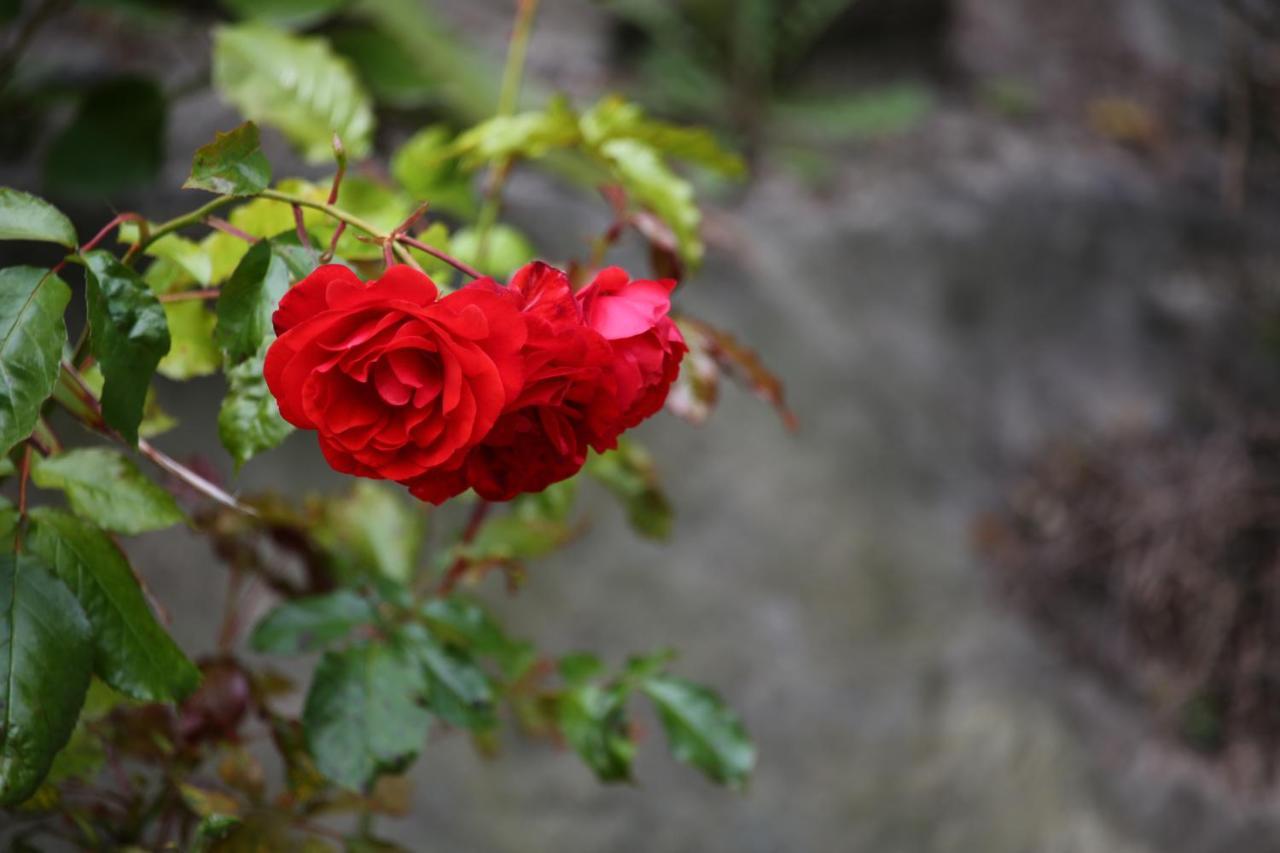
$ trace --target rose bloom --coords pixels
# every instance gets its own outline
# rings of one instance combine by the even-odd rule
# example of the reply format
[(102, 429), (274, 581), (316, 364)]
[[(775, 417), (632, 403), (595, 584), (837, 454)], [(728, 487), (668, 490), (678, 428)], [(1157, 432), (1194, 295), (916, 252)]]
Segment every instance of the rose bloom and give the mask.
[(405, 483), (416, 497), (438, 504), (470, 487), (486, 500), (507, 500), (525, 492), (535, 492), (575, 474), (585, 462), (589, 445), (603, 439), (614, 444), (621, 429), (614, 397), (613, 354), (604, 338), (586, 325), (565, 273), (542, 263), (532, 263), (517, 271), (506, 289), (491, 283), (484, 284), (520, 310), (528, 325), (528, 338), (523, 351), (525, 385), (486, 438), (468, 453), (464, 462), (455, 470), (440, 469)]
[(629, 280), (628, 274), (619, 267), (603, 269), (577, 296), (586, 324), (609, 342), (613, 355), (613, 368), (616, 384), (617, 428), (612, 440), (596, 447), (599, 451), (616, 446), (616, 433), (636, 425), (658, 411), (663, 405), (679, 370), (680, 363), (688, 348), (679, 329), (669, 316), (670, 295), (676, 284), (674, 280)]
[(364, 282), (342, 265), (325, 265), (314, 271), (286, 293), (272, 319), (279, 338), (268, 349), (263, 373), (285, 419), (298, 428), (316, 430), (324, 457), (338, 471), (363, 477), (404, 480), (438, 469), (455, 467), (478, 441), (485, 437), (523, 387), (523, 349), (528, 338), (527, 323), (513, 302), (483, 283), (474, 283), (442, 298), (428, 276), (407, 266), (393, 266), (379, 280)]

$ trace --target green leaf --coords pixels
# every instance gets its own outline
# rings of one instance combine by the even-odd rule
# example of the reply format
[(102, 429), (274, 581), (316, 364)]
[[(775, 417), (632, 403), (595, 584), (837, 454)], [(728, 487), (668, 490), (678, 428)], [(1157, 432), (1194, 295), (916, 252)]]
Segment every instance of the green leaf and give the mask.
[(354, 628), (375, 623), (377, 616), (374, 607), (368, 600), (349, 590), (339, 590), (332, 593), (291, 601), (277, 607), (258, 623), (250, 638), (250, 645), (256, 651), (265, 653), (294, 654), (320, 649), (348, 635)]
[(50, 396), (57, 381), (62, 353), (67, 336), (63, 314), (70, 298), (70, 290), (62, 280), (48, 271), (32, 267), (13, 267), (0, 270), (0, 454), (6, 454), (18, 442), (30, 435), (36, 425), (42, 405)]
[(123, 190), (149, 183), (158, 173), (163, 163), (166, 114), (166, 99), (156, 83), (146, 78), (129, 77), (110, 81), (95, 86), (84, 92), (76, 118), (50, 144), (45, 165), (45, 180), (49, 188), (61, 193), (83, 197), (111, 195)]
[(214, 337), (233, 365), (254, 356), (273, 333), (271, 317), (278, 303), (290, 286), (290, 269), (278, 252), (274, 251), (270, 241), (262, 240), (252, 246), (222, 288), (216, 307), (217, 319)]
[(531, 644), (508, 637), (501, 627), (479, 604), (455, 595), (447, 598), (434, 598), (422, 605), (421, 613), (430, 630), (446, 644), (465, 649), (473, 654), (492, 657), (507, 679), (514, 680), (527, 671), (537, 658), (536, 652)]
[(422, 665), (427, 684), (427, 704), (431, 711), (450, 723), (468, 728), (491, 728), (496, 722), (493, 706), (493, 689), (486, 674), (464, 653), (457, 649), (449, 649), (437, 642), (421, 625), (409, 624), (403, 627), (401, 635)]
[(226, 133), (216, 132), (214, 141), (198, 149), (194, 156), (190, 175), (183, 188), (203, 189), (219, 194), (240, 196), (256, 194), (270, 186), (271, 167), (261, 149), (258, 128), (251, 122), (247, 122)]
[(22, 802), (34, 792), (50, 768), (57, 752), (67, 743), (75, 724), (89, 684), (92, 660), (89, 623), (72, 594), (31, 555), (0, 554), (0, 805), (12, 805)]
[(156, 619), (124, 555), (107, 534), (67, 513), (45, 507), (31, 511), (32, 528), (26, 543), (32, 553), (42, 558), (78, 600), (93, 630), (94, 672), (109, 685), (133, 698), (148, 701), (180, 701), (197, 687), (199, 672)]
[(90, 331), (90, 349), (100, 365), (105, 381), (102, 397), (103, 418), (131, 443), (136, 443), (138, 426), (142, 419), (147, 390), (158, 363), (170, 348), (170, 339), (163, 307), (147, 285), (131, 270), (123, 265), (109, 252), (98, 250), (84, 255), (87, 267), (86, 301)]
[(604, 674), (604, 665), (596, 655), (585, 652), (577, 652), (565, 655), (558, 663), (558, 669), (561, 676), (569, 686), (578, 686)]
[(337, 133), (352, 158), (362, 159), (369, 151), (374, 121), (370, 100), (347, 61), (333, 53), (326, 40), (320, 37), (298, 37), (256, 24), (217, 27), (214, 31), (213, 70), (214, 86), (250, 120), (279, 128), (311, 162), (324, 162), (332, 156), (332, 136)]
[[(156, 398), (153, 388), (148, 388), (144, 404), (143, 418), (138, 428), (139, 437), (148, 439), (168, 431), (177, 425), (177, 420), (161, 408)], [(81, 377), (95, 394), (100, 396), (103, 384), (103, 379), (99, 366), (94, 364), (81, 373)]]
[(216, 316), (205, 307), (204, 300), (187, 300), (168, 303), (163, 306), (171, 338), (171, 344), (168, 354), (158, 363), (157, 372), (171, 379), (182, 380), (215, 374), (222, 365), (221, 354), (213, 338)]
[(268, 341), (254, 357), (227, 369), (228, 392), (222, 403), (218, 417), (218, 432), (220, 441), (232, 456), (237, 469), (258, 453), (277, 447), (295, 429), (280, 416), (278, 405), (267, 386), (262, 372)]
[(503, 280), (518, 268), (529, 262), (537, 254), (532, 244), (520, 231), (499, 222), (489, 230), (483, 261), (479, 259), (481, 243), (477, 229), (470, 227), (459, 229), (450, 240), (451, 253), (458, 259), (477, 267), (483, 273)]
[(625, 712), (626, 692), (616, 688), (605, 688), (591, 684), (583, 684), (564, 691), (556, 701), (556, 719), (562, 735), (602, 782), (631, 781), (631, 767), (636, 749), (630, 735), (630, 725)]
[(707, 688), (673, 676), (660, 675), (647, 678), (639, 687), (655, 704), (672, 753), (677, 760), (697, 768), (714, 781), (735, 788), (743, 787), (753, 768), (756, 756), (754, 748), (737, 716), (727, 708), (716, 694)]
[(597, 148), (614, 139), (632, 139), (646, 144), (664, 156), (682, 159), (729, 177), (740, 177), (745, 171), (745, 164), (740, 157), (722, 147), (711, 132), (702, 128), (683, 127), (655, 120), (646, 116), (640, 106), (615, 95), (604, 98), (581, 115), (580, 124), (583, 136), (589, 145)]
[(315, 529), (318, 540), (332, 555), (349, 576), (357, 577), (372, 572), (400, 584), (408, 583), (415, 573), (425, 532), (425, 515), (419, 506), (404, 499), (400, 491), (374, 482), (356, 481), (347, 495), (332, 499), (323, 506), (323, 522)]
[(165, 528), (184, 521), (184, 516), (170, 495), (150, 480), (127, 458), (118, 452), (104, 448), (84, 448), (65, 451), (58, 455), (36, 460), (30, 475), (38, 487), (65, 491), (73, 512), (105, 529), (124, 534), (133, 534)]
[(369, 789), (378, 773), (396, 773), (406, 768), (418, 754), (429, 728), (430, 715), (423, 706), (425, 686), (421, 669), (412, 654), (395, 645), (369, 643), (326, 653), (316, 669), (302, 714), (307, 744), (319, 770), (334, 782), (352, 789)]
[(670, 534), (673, 518), (670, 503), (661, 489), (651, 455), (642, 447), (626, 439), (620, 439), (617, 448), (604, 454), (591, 454), (586, 467), (588, 474), (603, 484), (623, 502), (631, 525), (639, 534), (656, 539), (666, 539)]
[(459, 136), (453, 150), (463, 156), (464, 163), (472, 169), (494, 161), (517, 157), (538, 158), (555, 149), (573, 146), (581, 138), (577, 118), (565, 97), (557, 96), (550, 100), (545, 110), (494, 117), (477, 125)]
[(394, 153), (391, 163), (392, 174), (402, 187), (414, 198), (430, 202), (432, 210), (443, 209), (467, 218), (473, 214), (476, 206), (470, 178), (460, 167), (459, 161), (452, 151), (452, 134), (444, 125), (431, 125), (414, 134)]
[[(156, 293), (169, 293), (187, 289), (195, 282), (205, 287), (213, 282), (213, 260), (202, 245), (176, 234), (168, 234), (152, 243), (144, 250), (144, 254), (159, 259), (157, 263), (151, 265), (144, 278)], [(128, 232), (122, 226), (120, 238), (125, 239)]]
[(24, 240), (52, 242), (74, 250), (78, 244), (76, 233), (71, 221), (58, 209), (41, 198), (15, 189), (0, 186), (0, 240)]
[(699, 233), (701, 214), (695, 202), (692, 186), (668, 167), (653, 147), (641, 141), (626, 138), (607, 141), (599, 149), (600, 156), (608, 163), (615, 176), (630, 196), (659, 217), (675, 234), (682, 258), (691, 266), (696, 266), (702, 257), (703, 247)]

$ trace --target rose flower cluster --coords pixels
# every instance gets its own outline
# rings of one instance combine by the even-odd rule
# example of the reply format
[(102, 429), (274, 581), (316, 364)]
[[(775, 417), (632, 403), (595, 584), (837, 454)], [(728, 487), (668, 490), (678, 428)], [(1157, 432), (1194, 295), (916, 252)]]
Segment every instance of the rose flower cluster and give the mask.
[(484, 277), (442, 297), (428, 275), (407, 266), (393, 266), (379, 279), (365, 283), (343, 265), (320, 266), (285, 295), (272, 319), (278, 336), (267, 352), (264, 376), (284, 419), (299, 428), (317, 431), (324, 458), (340, 473), (401, 482), (417, 497), (436, 505), (470, 488), (488, 500), (506, 500), (570, 477), (584, 465), (589, 447), (601, 452), (616, 446), (619, 434), (661, 409), (687, 347), (669, 312), (673, 281), (632, 281), (622, 269), (607, 268), (576, 294), (564, 272), (537, 261), (518, 270), (506, 287)]

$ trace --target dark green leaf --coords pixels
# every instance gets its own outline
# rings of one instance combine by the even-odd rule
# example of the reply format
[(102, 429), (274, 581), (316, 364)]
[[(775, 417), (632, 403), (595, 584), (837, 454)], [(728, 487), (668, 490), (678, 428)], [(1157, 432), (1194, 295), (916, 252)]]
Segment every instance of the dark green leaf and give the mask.
[(463, 651), (447, 649), (418, 624), (405, 625), (402, 634), (408, 646), (421, 662), (427, 681), (427, 703), (431, 711), (450, 723), (469, 728), (488, 728), (495, 724), (492, 687), (484, 672)]
[(76, 118), (51, 142), (45, 164), (45, 179), (50, 188), (69, 195), (86, 196), (108, 195), (149, 182), (157, 175), (163, 162), (166, 106), (164, 96), (155, 82), (144, 78), (122, 78), (97, 85), (85, 92)]
[(12, 805), (23, 801), (33, 793), (50, 768), (56, 753), (69, 741), (89, 683), (92, 661), (89, 623), (72, 594), (31, 555), (4, 554), (0, 556), (0, 804)]
[(138, 426), (142, 419), (146, 396), (150, 381), (160, 360), (168, 351), (171, 343), (163, 307), (147, 285), (131, 270), (123, 265), (109, 252), (99, 250), (86, 254), (87, 274), (86, 300), (90, 330), (90, 348), (101, 367), (105, 380), (102, 397), (103, 418), (130, 442), (136, 442)]
[(296, 600), (280, 605), (259, 622), (251, 635), (250, 644), (254, 650), (265, 653), (292, 654), (316, 650), (346, 636), (356, 627), (372, 624), (377, 615), (373, 605), (366, 599), (349, 590), (339, 590), (329, 594)]
[(258, 128), (251, 122), (247, 122), (226, 133), (216, 132), (214, 141), (198, 149), (194, 155), (190, 177), (184, 184), (184, 188), (202, 189), (225, 195), (253, 195), (268, 187), (271, 179), (271, 167), (261, 149)]
[(378, 774), (402, 771), (417, 756), (429, 728), (430, 715), (423, 706), (425, 686), (419, 663), (410, 653), (394, 645), (369, 643), (325, 654), (315, 672), (302, 715), (308, 747), (320, 771), (333, 781), (351, 789), (368, 789)]
[(635, 745), (630, 736), (630, 725), (625, 712), (625, 694), (622, 690), (589, 684), (583, 684), (566, 690), (557, 699), (556, 716), (562, 735), (593, 771), (602, 782), (631, 781), (631, 762), (635, 753)]
[(263, 362), (267, 344), (258, 354), (237, 365), (227, 368), (228, 391), (218, 414), (218, 432), (221, 442), (234, 459), (237, 469), (258, 453), (276, 447), (293, 431), (293, 427), (280, 416), (278, 406), (266, 384), (263, 374)]
[(642, 535), (662, 540), (669, 536), (673, 520), (671, 506), (659, 484), (652, 458), (648, 452), (633, 442), (621, 439), (617, 449), (601, 455), (592, 454), (586, 469), (590, 475), (602, 483), (624, 503), (632, 527)]
[(94, 672), (107, 683), (128, 696), (145, 701), (178, 701), (190, 693), (199, 682), (199, 673), (155, 618), (124, 555), (109, 536), (89, 524), (61, 511), (40, 507), (31, 512), (32, 526), (27, 544), (32, 553), (42, 558), (78, 600), (92, 628), (94, 652)]
[(218, 413), (218, 437), (235, 461), (237, 469), (258, 453), (276, 447), (293, 431), (292, 425), (280, 417), (280, 409), (262, 377), (262, 364), (266, 351), (266, 345), (259, 354), (227, 370), (227, 394)]
[(70, 298), (70, 290), (63, 281), (46, 270), (30, 267), (14, 267), (0, 270), (0, 454), (6, 454), (18, 442), (29, 436), (36, 424), (42, 404), (51, 394), (58, 377), (61, 355), (67, 336), (63, 313)]
[(32, 466), (31, 479), (42, 488), (59, 489), (65, 492), (72, 508), (77, 514), (105, 529), (124, 534), (133, 534), (165, 528), (185, 520), (171, 495), (152, 482), (127, 458), (118, 452), (103, 448), (84, 448), (71, 450), (38, 461)]
[(222, 288), (216, 307), (217, 325), (214, 332), (216, 341), (225, 351), (230, 362), (236, 364), (254, 356), (273, 332), (271, 318), (276, 306), (289, 287), (291, 279), (289, 266), (268, 240), (262, 240), (252, 246)]
[(421, 612), (432, 632), (447, 644), (463, 648), (474, 654), (493, 658), (507, 679), (516, 679), (536, 661), (536, 652), (530, 643), (509, 638), (495, 620), (478, 604), (455, 595), (447, 598), (433, 598), (422, 606)]
[(640, 688), (654, 703), (668, 739), (669, 748), (676, 759), (699, 769), (714, 781), (736, 788), (744, 785), (755, 764), (755, 749), (736, 715), (726, 707), (715, 693), (703, 686), (672, 676), (652, 676), (641, 683)]
[(78, 242), (74, 227), (68, 218), (54, 206), (36, 196), (14, 189), (0, 186), (0, 240), (24, 240), (52, 242), (74, 250)]
[(358, 160), (368, 154), (374, 122), (370, 99), (345, 59), (335, 55), (322, 37), (298, 37), (258, 24), (217, 27), (214, 32), (213, 77), (216, 88), (249, 119), (279, 128), (311, 162), (324, 162), (332, 157), (332, 136), (337, 133), (351, 157)]

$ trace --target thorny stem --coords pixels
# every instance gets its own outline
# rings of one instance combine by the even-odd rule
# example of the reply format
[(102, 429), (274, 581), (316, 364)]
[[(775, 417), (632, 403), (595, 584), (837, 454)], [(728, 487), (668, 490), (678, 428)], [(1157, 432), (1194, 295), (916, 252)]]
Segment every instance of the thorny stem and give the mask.
[[(492, 506), (490, 502), (482, 499), (474, 507), (459, 542), (460, 545), (467, 545), (473, 541), (481, 528)], [(465, 574), (469, 565), (467, 558), (460, 555), (450, 567), (442, 579), (437, 589), (437, 594), (442, 597), (450, 594)]]
[(296, 204), (292, 206), (292, 210), (294, 217), (296, 230), (300, 246), (306, 249), (311, 248), (311, 241), (305, 227), (302, 208)]
[(259, 239), (236, 227), (226, 220), (216, 216), (209, 216), (205, 218), (204, 223), (210, 227), (251, 244), (257, 243)]
[[(332, 140), (332, 144), (337, 164), (337, 169), (332, 181), (327, 203), (332, 206), (336, 203), (347, 166), (347, 157), (345, 149), (339, 136), (335, 133)], [(339, 221), (327, 249), (320, 257), (321, 262), (328, 263), (334, 257), (339, 240), (346, 227), (346, 222)]]
[(191, 225), (197, 224), (219, 209), (237, 200), (238, 196), (220, 196), (193, 210), (155, 226), (148, 234), (144, 234), (139, 241), (130, 248), (122, 261), (128, 264), (136, 254), (142, 251), (149, 245), (166, 235)]
[[(389, 236), (384, 234), (375, 226), (367, 221), (329, 203), (318, 202), (308, 198), (289, 193), (268, 189), (259, 193), (259, 197), (312, 208), (323, 212), (333, 218), (350, 225), (372, 236), (379, 241), (389, 241)], [(397, 242), (391, 241), (393, 253), (408, 265), (413, 260), (407, 249)]]
[(482, 278), (482, 273), (464, 262), (447, 254), (442, 251), (406, 234), (402, 234), (397, 237), (398, 241), (419, 250), (440, 260), (472, 278)]
[[(255, 518), (259, 514), (253, 508), (241, 503), (224, 490), (199, 475), (152, 445), (143, 438), (139, 438), (136, 447), (139, 452), (160, 468), (212, 500)], [(102, 416), (101, 405), (93, 391), (74, 367), (65, 360), (62, 364), (62, 374), (71, 380), (71, 388), (79, 400), (88, 410), (87, 414), (64, 404), (64, 408), (94, 430), (123, 444), (128, 444), (120, 434), (106, 424)]]

